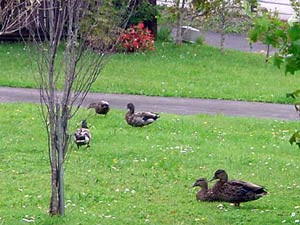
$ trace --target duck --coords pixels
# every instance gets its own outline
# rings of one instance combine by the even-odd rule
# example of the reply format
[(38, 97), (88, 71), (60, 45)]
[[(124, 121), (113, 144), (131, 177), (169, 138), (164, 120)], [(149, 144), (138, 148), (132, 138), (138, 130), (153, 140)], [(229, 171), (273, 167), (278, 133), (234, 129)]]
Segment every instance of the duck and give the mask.
[(218, 180), (211, 189), (216, 199), (220, 201), (229, 202), (234, 204), (234, 206), (239, 207), (241, 202), (246, 202), (256, 200), (268, 194), (264, 187), (259, 185), (248, 182), (237, 180), (228, 180), (228, 175), (225, 170), (221, 169), (218, 169), (215, 173), (213, 177), (210, 181), (214, 180)]
[(198, 179), (197, 179), (195, 183), (194, 183), (192, 187), (197, 187), (198, 185), (201, 189), (196, 193), (196, 200), (199, 201), (206, 201), (210, 202), (214, 201), (218, 201), (218, 200), (215, 196), (212, 190), (208, 188), (208, 181), (204, 178), (200, 178)]
[(110, 108), (110, 106), (108, 102), (103, 100), (100, 101), (95, 103), (90, 103), (88, 107), (88, 109), (94, 108), (95, 109), (95, 113), (97, 114), (101, 114), (105, 115), (109, 112)]
[(125, 116), (125, 119), (128, 125), (130, 125), (134, 127), (142, 127), (150, 124), (157, 120), (161, 116), (157, 113), (151, 112), (135, 112), (135, 107), (133, 103), (128, 103), (127, 106), (128, 111)]
[(83, 120), (81, 124), (81, 128), (77, 129), (74, 133), (74, 141), (77, 146), (78, 150), (80, 146), (86, 145), (87, 148), (91, 146), (89, 144), (92, 137), (91, 134), (87, 125), (87, 121), (85, 120)]

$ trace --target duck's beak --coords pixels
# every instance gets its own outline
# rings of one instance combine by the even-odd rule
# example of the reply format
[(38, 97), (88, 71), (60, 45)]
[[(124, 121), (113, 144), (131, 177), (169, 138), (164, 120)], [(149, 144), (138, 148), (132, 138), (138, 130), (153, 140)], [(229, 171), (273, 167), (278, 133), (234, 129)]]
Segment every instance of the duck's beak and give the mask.
[(198, 186), (199, 186), (197, 182), (197, 181), (193, 184), (192, 188)]
[(214, 180), (218, 178), (214, 177), (209, 180), (207, 181), (210, 182)]

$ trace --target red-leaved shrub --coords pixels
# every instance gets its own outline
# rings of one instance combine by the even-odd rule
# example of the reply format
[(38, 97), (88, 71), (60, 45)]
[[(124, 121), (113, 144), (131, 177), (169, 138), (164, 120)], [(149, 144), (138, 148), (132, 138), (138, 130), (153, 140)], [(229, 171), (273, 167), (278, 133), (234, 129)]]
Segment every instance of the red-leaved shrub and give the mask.
[(137, 52), (149, 50), (152, 51), (154, 50), (154, 38), (150, 30), (145, 27), (143, 23), (139, 23), (138, 25), (131, 26), (131, 27), (125, 30), (125, 32), (120, 35), (118, 40), (119, 42), (119, 48), (124, 51), (129, 52)]

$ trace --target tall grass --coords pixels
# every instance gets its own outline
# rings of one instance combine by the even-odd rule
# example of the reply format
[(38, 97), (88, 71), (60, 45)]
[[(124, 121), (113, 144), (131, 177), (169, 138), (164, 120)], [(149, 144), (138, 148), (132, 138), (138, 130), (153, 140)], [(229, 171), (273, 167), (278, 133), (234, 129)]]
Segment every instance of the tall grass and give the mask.
[[(285, 94), (299, 88), (300, 78), (299, 76), (284, 75), (284, 71), (276, 69), (273, 65), (264, 63), (264, 56), (260, 54), (249, 53), (227, 50), (225, 55), (222, 55), (218, 49), (203, 45), (198, 45), (186, 44), (179, 47), (172, 43), (156, 42), (156, 51), (139, 54), (117, 54), (113, 56), (109, 62), (104, 68), (99, 78), (92, 88), (92, 92), (121, 93), (166, 96), (227, 99), (284, 103), (288, 103), (292, 101), (286, 98)], [(26, 52), (21, 44), (0, 44), (0, 86), (37, 87), (31, 75), (37, 72), (30, 69), (30, 63)]]
[[(125, 111), (113, 110), (105, 117), (97, 115), (82, 109), (72, 123), (70, 129), (70, 133), (79, 125), (82, 118), (87, 118), (93, 137), (90, 149), (71, 147), (65, 164), (66, 202), (66, 216), (62, 218), (50, 217), (47, 212), (50, 198), (50, 175), (45, 133), (40, 121), (38, 105), (24, 104), (0, 104), (0, 143), (0, 224), (11, 225), (26, 224), (26, 220), (32, 221), (31, 224), (110, 224), (114, 225), (135, 224), (221, 224), (294, 224), (300, 219), (299, 202), (300, 181), (299, 177), (300, 153), (297, 147), (289, 145), (288, 138), (298, 123), (273, 120), (226, 117), (221, 115), (211, 116), (206, 115), (182, 116), (163, 114), (157, 122), (144, 128), (134, 128), (127, 125), (124, 119)], [(199, 176), (211, 178), (215, 170), (220, 168), (225, 169), (231, 178), (240, 179), (263, 185), (268, 189), (268, 195), (256, 201), (242, 204), (239, 209), (227, 203), (216, 203), (196, 202), (195, 197), (196, 190), (190, 187)]]

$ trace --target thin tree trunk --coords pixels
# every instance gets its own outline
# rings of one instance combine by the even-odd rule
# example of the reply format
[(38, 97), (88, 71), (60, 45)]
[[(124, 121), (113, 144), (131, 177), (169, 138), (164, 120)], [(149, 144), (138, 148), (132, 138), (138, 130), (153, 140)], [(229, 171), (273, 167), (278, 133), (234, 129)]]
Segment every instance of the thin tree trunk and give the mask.
[(65, 210), (64, 191), (64, 171), (63, 166), (64, 158), (63, 139), (63, 138), (62, 119), (60, 113), (60, 106), (57, 102), (56, 108), (57, 110), (56, 114), (57, 118), (57, 126), (58, 124), (57, 131), (58, 153), (58, 188), (59, 208), (59, 215), (63, 216), (65, 214)]
[[(53, 141), (51, 141), (51, 193), (50, 206), (49, 211), (50, 215), (58, 215), (59, 211), (58, 194), (57, 184), (58, 176), (57, 165), (57, 161), (56, 150), (52, 150), (56, 148), (52, 145)], [(52, 135), (50, 137), (52, 140)]]
[(223, 1), (222, 0), (221, 11), (219, 13), (220, 21), (221, 19), (221, 31), (220, 48), (221, 52), (224, 53), (224, 49), (225, 37), (226, 21), (226, 16), (225, 12), (226, 8), (226, 3)]
[[(155, 39), (157, 38), (157, 19), (154, 17), (151, 21), (147, 21), (146, 24), (146, 25), (152, 33)], [(155, 6), (157, 5), (157, 1), (155, 0), (148, 0), (150, 4), (151, 4)]]
[(182, 26), (184, 10), (185, 4), (185, 0), (182, 0), (182, 4), (180, 6), (180, 1), (178, 0), (177, 4), (178, 12), (177, 21), (176, 28), (177, 26), (176, 33), (175, 42), (177, 45), (181, 45), (183, 40), (182, 33)]

